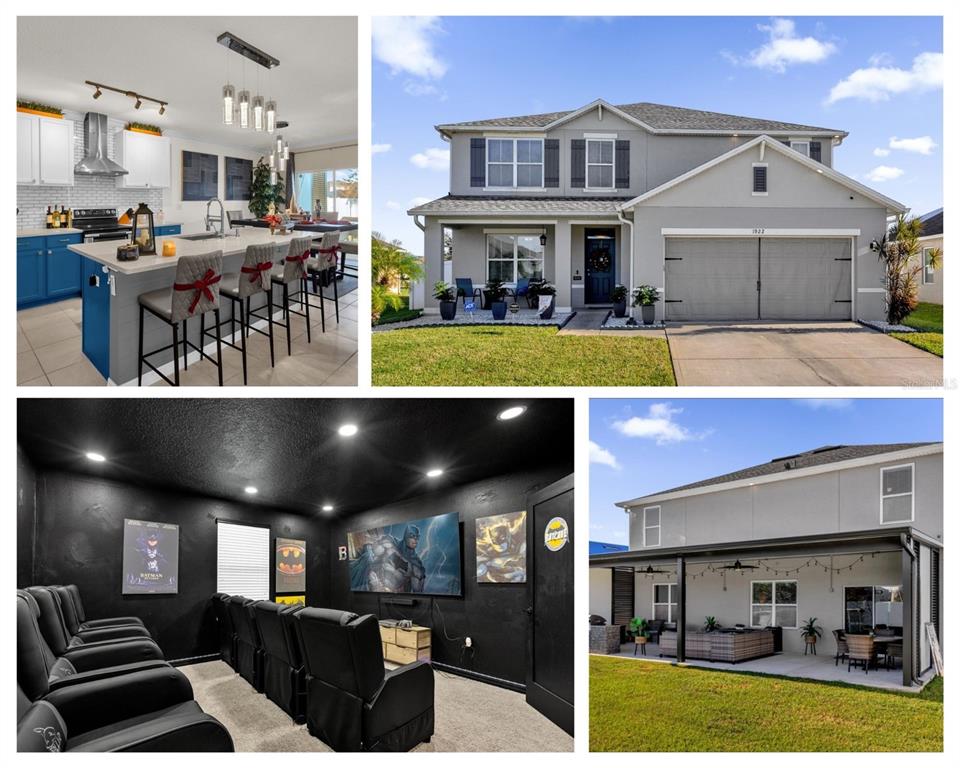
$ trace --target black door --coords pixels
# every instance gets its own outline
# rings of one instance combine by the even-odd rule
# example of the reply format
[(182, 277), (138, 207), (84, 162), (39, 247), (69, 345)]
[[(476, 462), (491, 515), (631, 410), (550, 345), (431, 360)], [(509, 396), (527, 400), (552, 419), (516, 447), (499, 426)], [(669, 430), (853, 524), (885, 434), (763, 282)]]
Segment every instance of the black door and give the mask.
[(616, 248), (615, 229), (606, 228), (602, 229), (585, 229), (585, 300), (587, 304), (610, 304), (610, 297), (615, 281)]
[(574, 492), (573, 474), (529, 496), (527, 506), (529, 516), (528, 537), (528, 586), (531, 620), (528, 624), (528, 662), (526, 686), (526, 699), (528, 703), (573, 736), (574, 716)]

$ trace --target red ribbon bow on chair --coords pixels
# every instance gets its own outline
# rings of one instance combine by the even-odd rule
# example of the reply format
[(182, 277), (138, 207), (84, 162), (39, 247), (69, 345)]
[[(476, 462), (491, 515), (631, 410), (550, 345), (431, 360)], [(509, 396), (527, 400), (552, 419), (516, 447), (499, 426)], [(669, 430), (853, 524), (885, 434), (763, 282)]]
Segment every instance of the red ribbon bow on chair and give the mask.
[(241, 267), (241, 273), (250, 274), (249, 282), (255, 282), (259, 279), (262, 284), (262, 273), (269, 271), (273, 266), (273, 262), (262, 262), (252, 266), (245, 266)]
[(336, 255), (340, 249), (336, 246), (326, 248), (320, 248), (316, 249), (317, 254), (322, 254), (326, 256), (325, 262), (330, 266), (337, 264), (336, 263)]
[(193, 290), (197, 291), (189, 308), (189, 314), (193, 314), (202, 295), (210, 301), (214, 301), (214, 296), (209, 287), (220, 281), (222, 275), (216, 275), (212, 269), (208, 269), (202, 278), (191, 283), (182, 284), (174, 283), (174, 290), (181, 291)]
[(304, 263), (310, 256), (310, 251), (309, 249), (299, 256), (288, 256), (285, 261)]

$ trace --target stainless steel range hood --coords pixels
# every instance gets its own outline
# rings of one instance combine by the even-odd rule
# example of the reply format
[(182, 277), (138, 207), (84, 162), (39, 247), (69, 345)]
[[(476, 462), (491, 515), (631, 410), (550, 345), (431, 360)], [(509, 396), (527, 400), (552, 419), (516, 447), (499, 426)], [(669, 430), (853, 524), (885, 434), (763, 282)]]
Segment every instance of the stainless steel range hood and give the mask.
[(107, 125), (107, 116), (103, 114), (88, 112), (84, 119), (84, 158), (74, 167), (74, 174), (115, 177), (127, 174), (129, 172), (108, 157), (108, 147), (109, 133)]

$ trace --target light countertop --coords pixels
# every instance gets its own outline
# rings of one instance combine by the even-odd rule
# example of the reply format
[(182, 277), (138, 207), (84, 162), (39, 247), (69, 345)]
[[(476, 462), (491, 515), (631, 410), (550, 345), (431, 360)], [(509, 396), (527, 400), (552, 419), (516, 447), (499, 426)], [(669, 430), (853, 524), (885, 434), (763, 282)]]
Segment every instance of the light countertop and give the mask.
[(36, 228), (32, 229), (26, 228), (17, 230), (17, 237), (40, 237), (70, 234), (80, 234), (82, 230), (75, 228), (62, 227), (60, 228)]
[[(205, 254), (221, 249), (225, 257), (244, 253), (248, 246), (269, 243), (273, 243), (282, 248), (283, 256), (293, 237), (303, 237), (305, 233), (295, 233), (291, 235), (270, 235), (267, 229), (241, 228), (239, 237), (231, 235), (203, 240), (188, 240), (180, 236), (158, 237), (156, 243), (157, 255), (140, 256), (137, 261), (118, 261), (116, 256), (118, 241), (106, 241), (69, 245), (69, 249), (106, 266), (119, 274), (135, 275), (174, 267), (180, 256)], [(177, 255), (173, 257), (162, 257), (162, 243), (167, 240), (175, 241), (177, 248)]]

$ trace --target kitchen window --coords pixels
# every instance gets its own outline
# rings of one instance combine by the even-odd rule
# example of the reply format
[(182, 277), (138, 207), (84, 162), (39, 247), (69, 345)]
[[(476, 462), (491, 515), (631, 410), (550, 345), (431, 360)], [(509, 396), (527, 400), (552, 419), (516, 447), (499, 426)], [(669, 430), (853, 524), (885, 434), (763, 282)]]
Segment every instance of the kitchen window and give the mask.
[(544, 148), (542, 139), (487, 139), (487, 188), (543, 188), (543, 162)]
[(643, 509), (643, 547), (655, 547), (660, 546), (661, 512), (660, 506), (648, 507)]
[(788, 581), (776, 581), (751, 581), (751, 628), (763, 628), (769, 626), (778, 626), (784, 628), (797, 628), (798, 608), (798, 582), (794, 580)]
[(540, 244), (540, 234), (488, 234), (486, 239), (487, 251), (487, 280), (499, 280), (505, 283), (515, 283), (518, 278), (543, 279), (544, 246)]
[(923, 284), (935, 284), (936, 280), (935, 271), (932, 254), (935, 249), (933, 248), (925, 247), (923, 250), (923, 267), (922, 280)]
[(611, 139), (586, 139), (586, 188), (610, 189), (614, 188), (614, 155), (615, 141)]
[(677, 597), (678, 593), (676, 584), (670, 584), (653, 584), (653, 619), (669, 622), (673, 622), (678, 609)]
[(909, 522), (913, 520), (914, 504), (913, 488), (914, 484), (914, 464), (910, 464), (881, 469), (881, 524)]

